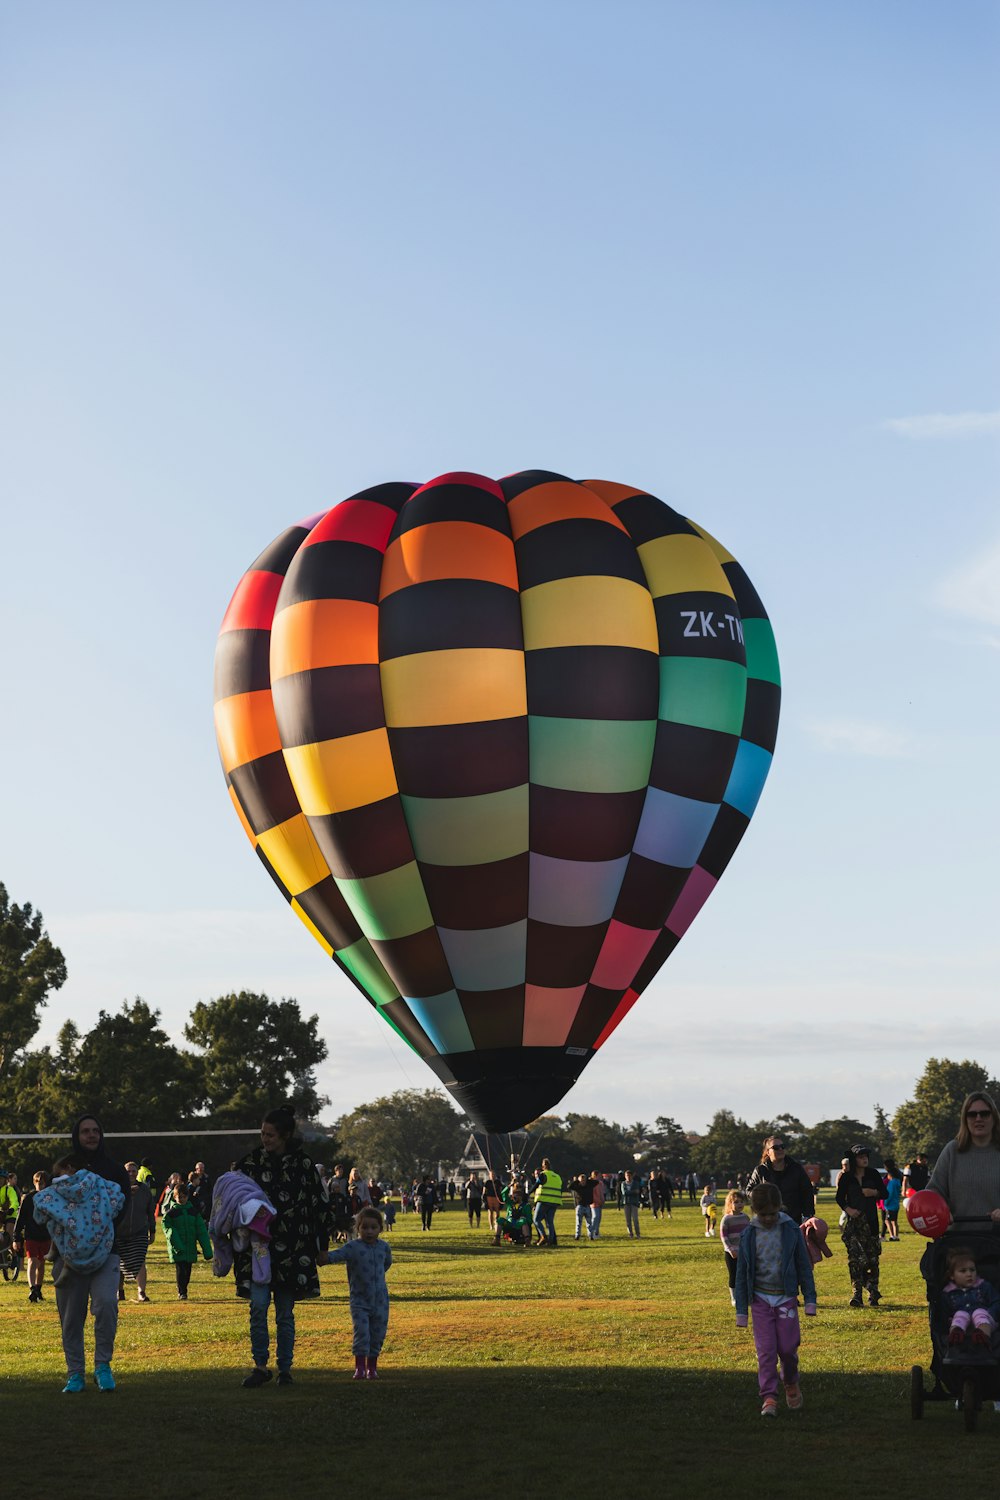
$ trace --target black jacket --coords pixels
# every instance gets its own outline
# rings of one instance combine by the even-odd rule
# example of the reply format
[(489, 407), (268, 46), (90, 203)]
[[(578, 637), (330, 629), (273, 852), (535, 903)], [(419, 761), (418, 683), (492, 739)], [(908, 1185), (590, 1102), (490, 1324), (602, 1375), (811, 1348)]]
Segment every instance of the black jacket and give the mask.
[(772, 1183), (777, 1186), (781, 1195), (783, 1210), (798, 1224), (815, 1215), (815, 1190), (803, 1166), (793, 1158), (786, 1156), (783, 1170), (777, 1173), (770, 1162), (761, 1163), (750, 1175), (747, 1185), (747, 1197), (755, 1186), (764, 1183)]

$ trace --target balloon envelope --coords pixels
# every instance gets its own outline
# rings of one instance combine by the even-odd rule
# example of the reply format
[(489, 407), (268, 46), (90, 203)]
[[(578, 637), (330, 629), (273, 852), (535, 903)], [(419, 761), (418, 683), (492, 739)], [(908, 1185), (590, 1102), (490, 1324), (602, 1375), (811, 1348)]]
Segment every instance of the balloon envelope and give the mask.
[(557, 1104), (669, 956), (720, 879), (755, 810), (773, 755), (780, 695), (777, 654), (766, 612), (741, 566), (713, 537), (655, 497), (627, 486), (532, 471), (497, 481), (473, 474), (447, 474), (420, 486), (396, 483), (371, 488), (280, 534), (240, 580), (222, 625), (216, 652), (216, 730), (231, 800), (262, 862), (313, 935), (478, 1123), (488, 1130), (513, 1130)]

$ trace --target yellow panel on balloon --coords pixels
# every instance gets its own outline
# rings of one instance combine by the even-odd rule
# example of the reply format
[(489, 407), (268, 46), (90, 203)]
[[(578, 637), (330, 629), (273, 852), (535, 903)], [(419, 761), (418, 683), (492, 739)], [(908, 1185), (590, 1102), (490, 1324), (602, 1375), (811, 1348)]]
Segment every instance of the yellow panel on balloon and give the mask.
[(692, 592), (710, 592), (733, 597), (733, 591), (720, 563), (702, 537), (683, 534), (672, 534), (657, 538), (639, 546), (637, 550), (653, 597)]
[(259, 835), (258, 846), (279, 876), (292, 896), (297, 896), (323, 880), (330, 872), (320, 852), (304, 815), (300, 813)]
[(580, 576), (551, 581), (525, 590), (521, 600), (525, 650), (594, 645), (620, 646), (658, 652), (656, 619), (650, 594), (646, 589), (627, 579), (611, 576)]
[(291, 780), (303, 813), (307, 816), (324, 816), (367, 805), (395, 794), (397, 787), (386, 730), (378, 729), (304, 746), (285, 748), (283, 752)]
[(527, 709), (523, 654), (516, 650), (483, 648), (430, 651), (383, 661), (380, 668), (384, 709), (387, 727), (398, 728), (481, 722), (523, 716)]
[(703, 538), (721, 564), (731, 563), (736, 561), (731, 552), (702, 527), (695, 522), (688, 520), (688, 524)]

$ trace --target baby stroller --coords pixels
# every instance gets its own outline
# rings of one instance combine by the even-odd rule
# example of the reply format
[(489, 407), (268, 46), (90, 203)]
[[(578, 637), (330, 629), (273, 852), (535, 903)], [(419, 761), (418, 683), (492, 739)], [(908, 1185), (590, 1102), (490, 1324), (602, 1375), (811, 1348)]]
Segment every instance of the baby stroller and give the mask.
[(928, 1245), (919, 1265), (926, 1282), (932, 1347), (931, 1372), (936, 1379), (933, 1393), (925, 1392), (923, 1367), (915, 1364), (911, 1370), (911, 1414), (914, 1420), (922, 1419), (925, 1400), (942, 1400), (942, 1394), (955, 1399), (963, 1412), (965, 1431), (975, 1431), (978, 1413), (984, 1401), (1000, 1401), (1000, 1330), (994, 1330), (989, 1346), (976, 1345), (969, 1336), (956, 1345), (949, 1343), (950, 1314), (940, 1295), (946, 1282), (945, 1265), (948, 1249), (957, 1244), (967, 1246), (974, 1256), (980, 1277), (1000, 1288), (1000, 1227), (987, 1218), (955, 1219), (943, 1236)]

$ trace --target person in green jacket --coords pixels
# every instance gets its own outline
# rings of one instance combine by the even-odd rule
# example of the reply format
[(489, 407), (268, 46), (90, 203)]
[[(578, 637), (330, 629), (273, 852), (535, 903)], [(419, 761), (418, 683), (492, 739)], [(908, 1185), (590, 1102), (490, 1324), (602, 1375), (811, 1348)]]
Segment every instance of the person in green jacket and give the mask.
[(206, 1261), (212, 1258), (212, 1246), (204, 1218), (189, 1201), (186, 1188), (179, 1186), (175, 1190), (172, 1206), (163, 1214), (162, 1220), (169, 1261), (174, 1265), (178, 1300), (187, 1300), (191, 1271), (200, 1247)]

